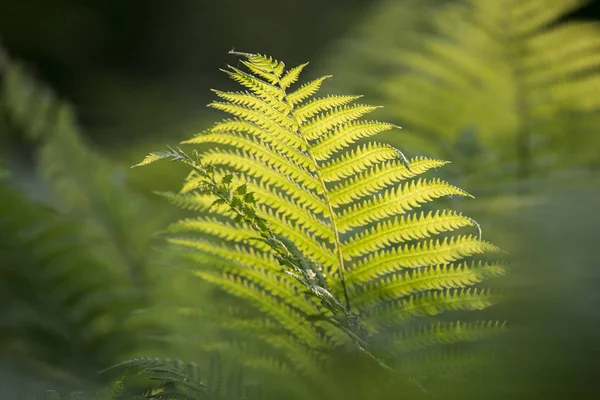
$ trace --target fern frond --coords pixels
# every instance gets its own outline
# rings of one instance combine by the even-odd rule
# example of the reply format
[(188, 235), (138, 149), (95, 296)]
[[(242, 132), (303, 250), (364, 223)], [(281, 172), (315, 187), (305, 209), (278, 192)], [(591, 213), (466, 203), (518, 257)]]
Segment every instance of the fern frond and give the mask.
[(226, 263), (218, 267), (227, 269), (229, 272), (256, 268), (261, 270), (261, 274), (269, 275), (267, 281), (273, 278), (279, 284), (285, 286), (289, 289), (293, 287), (292, 281), (282, 280), (279, 283), (279, 278), (274, 278), (274, 274), (282, 272), (281, 268), (274, 258), (270, 257), (268, 253), (261, 252), (249, 247), (236, 246), (232, 248), (228, 246), (219, 246), (195, 240), (183, 238), (171, 238), (167, 241), (175, 245), (190, 249), (196, 250), (199, 252), (186, 255), (189, 257), (198, 256), (209, 254), (225, 259), (235, 259), (240, 265)]
[(497, 247), (489, 243), (482, 241), (474, 235), (452, 237), (451, 239), (445, 238), (441, 241), (438, 239), (411, 245), (406, 245), (395, 249), (380, 251), (365, 257), (357, 263), (355, 268), (348, 273), (350, 281), (358, 280), (362, 281), (397, 271), (402, 268), (416, 268), (424, 266), (450, 263), (473, 255), (500, 251)]
[(432, 160), (424, 158), (417, 158), (409, 162), (410, 170), (400, 161), (393, 160), (384, 162), (337, 185), (331, 190), (330, 194), (333, 204), (340, 206), (373, 195), (382, 189), (395, 183), (398, 183), (405, 179), (414, 177), (424, 173), (431, 169), (440, 167), (448, 163), (440, 160)]
[[(202, 250), (209, 254), (213, 254), (217, 256), (217, 260), (221, 259), (230, 260), (235, 260), (236, 264), (229, 262), (214, 262), (213, 268), (221, 271), (229, 277), (238, 277), (247, 281), (251, 281), (259, 285), (270, 297), (271, 301), (279, 301), (305, 315), (313, 315), (320, 311), (303, 297), (299, 296), (290, 298), (289, 293), (301, 293), (303, 288), (279, 270), (273, 270), (273, 265), (269, 264), (265, 266), (258, 264), (242, 264), (244, 259), (253, 260), (256, 258), (248, 254), (236, 254), (236, 253), (224, 255), (226, 251), (222, 248), (215, 250), (212, 249), (206, 250), (199, 246), (194, 246), (192, 244), (174, 240), (173, 243), (181, 246), (186, 244), (196, 250)], [(202, 261), (203, 254), (199, 253), (194, 253), (187, 255), (188, 259), (197, 263)], [(281, 330), (279, 322), (275, 322), (278, 330)], [(266, 326), (262, 323), (261, 328)]]
[(389, 301), (416, 293), (432, 290), (457, 289), (474, 285), (490, 278), (502, 276), (507, 272), (502, 264), (490, 264), (479, 262), (475, 263), (448, 264), (432, 266), (401, 273), (355, 286), (358, 290), (353, 297), (358, 308), (364, 308), (382, 301)]
[[(210, 105), (236, 117), (222, 122), (186, 143), (216, 145), (191, 157), (179, 149), (173, 153), (192, 169), (179, 194), (166, 194), (179, 207), (199, 211), (211, 211), (216, 218), (202, 217), (178, 221), (169, 228), (170, 233), (187, 236), (170, 238), (170, 242), (199, 252), (190, 255), (195, 275), (252, 304), (281, 329), (284, 334), (260, 333), (262, 322), (247, 325), (263, 341), (289, 354), (288, 361), (306, 374), (326, 359), (325, 349), (351, 344), (379, 366), (390, 368), (372, 351), (370, 337), (386, 326), (420, 316), (435, 315), (447, 311), (484, 309), (497, 298), (486, 290), (471, 286), (505, 273), (501, 264), (482, 264), (468, 258), (499, 250), (476, 235), (455, 235), (457, 230), (471, 226), (480, 227), (471, 219), (451, 210), (407, 213), (445, 196), (469, 196), (466, 192), (442, 180), (416, 177), (447, 162), (419, 157), (408, 161), (399, 150), (385, 144), (369, 143), (352, 148), (353, 143), (394, 127), (386, 123), (358, 120), (378, 107), (352, 103), (358, 96), (313, 97), (328, 76), (317, 79), (288, 94), (288, 89), (298, 78), (304, 64), (286, 73), (283, 63), (263, 56), (245, 55), (249, 59), (243, 62), (256, 77), (230, 67), (229, 76), (248, 88), (250, 92), (214, 92), (225, 102), (215, 102)], [(373, 329), (368, 330), (363, 317)]]
[[(293, 224), (326, 242), (331, 241), (332, 237), (331, 231), (323, 221), (309, 210), (296, 203), (294, 199), (288, 198), (273, 190), (268, 190), (258, 182), (253, 182), (253, 196), (265, 207), (269, 207), (269, 211), (266, 211), (265, 217), (270, 220), (271, 218), (282, 222)], [(211, 197), (194, 190), (186, 193), (157, 193), (171, 201), (171, 203), (183, 209), (197, 211), (206, 211), (211, 210), (213, 213), (227, 217), (232, 216), (226, 207), (214, 205), (215, 199)]]
[(288, 107), (281, 100), (284, 94), (283, 90), (274, 86), (240, 70), (229, 65), (230, 70), (220, 70), (227, 74), (234, 80), (246, 87), (259, 97), (267, 102), (268, 104), (277, 109), (283, 111)]
[(347, 240), (344, 244), (343, 251), (347, 260), (353, 257), (361, 256), (388, 246), (391, 244), (395, 244), (417, 239), (424, 239), (441, 232), (450, 231), (466, 226), (474, 226), (473, 220), (462, 215), (456, 212), (444, 210), (444, 211), (430, 212), (426, 214), (422, 212), (380, 223), (369, 230), (359, 233)]
[(304, 123), (308, 119), (318, 114), (347, 104), (362, 97), (363, 96), (343, 96), (329, 95), (329, 96), (314, 99), (293, 110), (293, 117), (300, 123)]
[[(318, 331), (315, 326), (297, 323), (302, 321), (303, 312), (294, 306), (300, 303), (301, 299), (294, 304), (288, 304), (271, 292), (258, 286), (266, 281), (265, 277), (255, 286), (248, 283), (250, 279), (246, 280), (237, 273), (233, 274), (226, 273), (221, 276), (208, 272), (194, 271), (196, 276), (206, 279), (208, 275), (212, 276), (213, 282), (226, 291), (234, 290), (233, 284), (244, 282), (246, 292), (254, 294), (253, 305), (263, 311), (268, 318), (252, 324), (238, 320), (232, 323), (225, 322), (220, 328), (236, 331), (242, 331), (246, 334), (252, 334), (263, 342), (283, 352), (287, 359), (291, 362), (296, 373), (308, 376), (315, 373), (319, 366), (322, 356), (316, 350), (331, 346), (331, 341), (326, 332)], [(309, 340), (307, 334), (311, 335), (313, 342)], [(288, 324), (292, 321), (298, 321), (293, 325)], [(240, 289), (235, 289), (238, 294)]]
[(260, 76), (268, 81), (269, 83), (274, 84), (278, 82), (285, 67), (283, 63), (272, 60), (260, 55), (256, 55), (248, 58), (248, 61), (241, 61), (245, 66), (255, 74)]
[[(208, 164), (213, 166), (227, 164), (232, 168), (237, 167), (236, 171), (240, 177), (245, 177), (247, 182), (255, 179), (264, 184), (262, 188), (268, 191), (272, 191), (271, 187), (277, 188), (288, 196), (316, 213), (324, 213), (326, 209), (324, 201), (318, 196), (316, 191), (312, 191), (307, 187), (276, 170), (269, 168), (259, 160), (251, 153), (244, 151), (226, 151), (224, 150), (219, 152), (215, 151), (211, 151), (206, 154), (206, 159)], [(188, 184), (193, 184), (193, 181), (189, 181)]]
[[(319, 215), (314, 213), (303, 204), (291, 198), (286, 197), (275, 191), (271, 190), (267, 190), (262, 186), (254, 186), (254, 192), (259, 202), (269, 207), (275, 214), (282, 214), (286, 218), (316, 236), (325, 243), (331, 243), (333, 240), (333, 235), (330, 228)], [(325, 210), (317, 210), (322, 212)]]
[(586, 1), (578, 0), (563, 0), (559, 1), (547, 0), (529, 0), (524, 2), (515, 2), (508, 11), (508, 15), (514, 23), (513, 29), (516, 35), (525, 36), (536, 33), (544, 29), (548, 24), (553, 22), (572, 11), (580, 7)]
[[(72, 107), (54, 95), (51, 89), (35, 79), (21, 63), (2, 54), (0, 65), (0, 109), (3, 139), (13, 139), (15, 143), (2, 143), (11, 146), (27, 146), (32, 158), (25, 164), (13, 163), (29, 183), (17, 182), (23, 191), (28, 192), (27, 186), (34, 188), (35, 193), (8, 194), (8, 182), (0, 182), (1, 215), (0, 220), (0, 248), (3, 307), (2, 341), (15, 338), (22, 343), (15, 352), (23, 376), (29, 375), (36, 381), (52, 381), (63, 388), (67, 386), (94, 385), (105, 378), (97, 376), (98, 370), (122, 357), (138, 350), (146, 341), (149, 332), (156, 333), (159, 323), (149, 322), (140, 310), (148, 306), (145, 296), (150, 288), (146, 278), (152, 253), (149, 245), (156, 226), (162, 223), (148, 204), (125, 184), (122, 171), (88, 146), (78, 125)], [(43, 198), (47, 205), (35, 204), (29, 197)]]
[[(284, 155), (291, 158), (302, 167), (308, 168), (312, 165), (309, 157), (298, 151), (297, 147), (301, 146), (301, 139), (296, 137), (288, 131), (285, 135), (285, 140), (281, 140), (255, 124), (239, 119), (227, 119), (217, 124), (206, 133), (202, 133), (182, 143), (193, 144), (200, 144), (212, 139), (212, 133), (216, 136), (225, 136), (221, 141), (228, 140), (224, 134), (240, 134), (245, 133), (253, 137), (258, 138), (274, 147)], [(223, 144), (235, 145), (232, 138), (227, 142)], [(286, 144), (289, 141), (291, 145)]]
[(394, 125), (375, 121), (353, 121), (337, 128), (332, 132), (327, 134), (312, 146), (311, 150), (314, 156), (318, 160), (326, 160), (334, 153), (344, 148), (360, 139), (363, 139), (388, 130), (394, 128)]
[[(171, 234), (190, 233), (204, 233), (215, 236), (224, 240), (232, 242), (241, 243), (247, 242), (255, 236), (254, 232), (240, 224), (232, 224), (220, 221), (213, 218), (191, 218), (178, 221), (170, 225), (167, 230)], [(259, 242), (255, 244), (257, 247), (265, 249), (267, 246)]]
[(260, 179), (266, 183), (273, 184), (281, 180), (281, 173), (292, 178), (295, 183), (311, 190), (315, 190), (319, 188), (320, 183), (310, 172), (295, 165), (288, 159), (281, 155), (273, 152), (267, 146), (263, 144), (243, 142), (238, 142), (244, 150), (227, 153), (223, 150), (205, 153), (203, 159), (205, 165), (223, 165), (231, 167), (243, 172), (248, 175)]
[(295, 138), (289, 136), (289, 127), (285, 126), (281, 126), (279, 121), (275, 121), (271, 119), (272, 115), (268, 114), (266, 116), (263, 112), (240, 106), (238, 106), (232, 103), (226, 103), (214, 102), (209, 104), (210, 107), (232, 114), (236, 117), (245, 119), (255, 124), (268, 131), (271, 131), (280, 137), (290, 137), (290, 141), (285, 144), (299, 146), (301, 150), (305, 150), (305, 146), (304, 143)]
[(214, 352), (210, 358), (206, 379), (201, 379), (198, 365), (192, 362), (186, 363), (178, 359), (137, 358), (126, 361), (112, 367), (114, 369), (124, 369), (124, 378), (129, 379), (139, 376), (143, 376), (155, 382), (150, 389), (145, 391), (141, 398), (146, 399), (192, 400), (203, 399), (217, 400), (223, 398), (229, 398), (239, 400), (245, 398), (246, 385), (239, 369), (235, 370), (228, 375), (229, 385), (223, 386), (223, 367), (219, 355)]
[[(401, 122), (416, 139), (415, 143), (433, 150), (444, 158), (456, 159), (461, 169), (480, 185), (489, 185), (490, 175), (480, 171), (482, 162), (493, 157), (506, 167), (504, 175), (512, 174), (519, 182), (552, 171), (542, 153), (551, 153), (555, 167), (584, 167), (583, 155), (589, 141), (574, 152), (577, 156), (568, 155), (555, 149), (573, 144), (573, 136), (589, 137), (584, 129), (560, 129), (557, 121), (568, 123), (569, 114), (577, 113), (581, 119), (592, 115), (600, 109), (600, 100), (596, 93), (600, 87), (600, 57), (597, 50), (600, 45), (600, 26), (598, 22), (567, 18), (569, 14), (588, 3), (584, 0), (529, 0), (500, 2), (493, 0), (459, 0), (428, 11), (424, 5), (417, 15), (412, 16), (416, 21), (429, 20), (434, 31), (424, 36), (406, 35), (390, 36), (388, 45), (396, 50), (383, 51), (378, 38), (362, 44), (377, 55), (364, 58), (372, 66), (362, 73), (387, 76), (377, 88), (389, 120)], [(401, 5), (384, 4), (380, 14), (393, 13), (385, 18), (393, 19), (404, 18)], [(462, 144), (467, 130), (472, 130), (474, 139), (481, 151), (467, 150)], [(404, 37), (418, 37), (409, 46)], [(406, 135), (397, 143), (404, 143), (411, 137)], [(390, 26), (380, 32), (387, 32), (397, 28)], [(417, 9), (414, 3), (403, 6)], [(411, 28), (418, 32), (421, 26)]]
[[(303, 174), (305, 169), (310, 168), (310, 159), (300, 153), (295, 149), (280, 142), (270, 141), (265, 142), (263, 137), (257, 137), (238, 133), (220, 132), (211, 132), (202, 134), (182, 143), (191, 144), (200, 144), (227, 145), (238, 148), (243, 148), (249, 150), (254, 150), (260, 148), (260, 153), (267, 153), (261, 158), (266, 159), (273, 156), (281, 158), (288, 158), (293, 160), (295, 169), (297, 169), (299, 174)], [(275, 150), (271, 148), (264, 146), (272, 146)]]
[(290, 105), (293, 106), (304, 101), (308, 98), (315, 94), (320, 88), (323, 82), (327, 79), (331, 78), (333, 76), (323, 76), (303, 85), (299, 88), (287, 96), (287, 100)]
[(466, 196), (470, 196), (468, 193), (443, 181), (438, 179), (428, 180), (419, 179), (400, 186), (396, 190), (392, 189), (363, 202), (352, 206), (347, 210), (343, 211), (339, 219), (338, 226), (341, 232), (395, 215), (402, 214), (436, 198), (453, 195)]
[[(258, 209), (270, 224), (275, 233), (287, 236), (295, 242), (300, 249), (316, 260), (331, 268), (335, 263), (334, 256), (328, 248), (320, 242), (330, 237), (330, 232), (324, 231), (323, 226), (313, 219), (303, 218), (300, 224), (294, 224), (292, 220), (283, 213), (276, 213), (270, 209), (259, 207)], [(233, 225), (213, 219), (189, 219), (181, 220), (169, 226), (167, 231), (171, 233), (189, 233), (208, 234), (230, 242), (243, 243), (255, 238), (255, 232), (241, 225)], [(189, 200), (185, 203), (189, 207), (208, 209), (215, 200), (204, 197), (191, 196), (187, 193), (184, 198)], [(307, 224), (319, 230), (313, 233), (324, 235), (314, 238), (310, 230), (304, 229)], [(252, 244), (262, 249), (266, 248), (264, 243), (256, 242)], [(222, 215), (232, 217), (225, 209)], [(256, 198), (262, 198), (259, 193)]]
[(333, 182), (361, 172), (374, 165), (387, 160), (396, 159), (398, 156), (397, 150), (388, 145), (372, 142), (343, 154), (337, 159), (335, 159), (323, 165), (321, 173), (323, 180), (327, 182)]
[(327, 132), (342, 124), (351, 122), (375, 110), (380, 107), (364, 105), (357, 105), (336, 107), (329, 111), (321, 114), (308, 121), (304, 128), (303, 135), (309, 140), (314, 140), (320, 138)]
[(147, 165), (156, 161), (167, 158), (169, 158), (172, 156), (167, 152), (154, 152), (156, 153), (151, 153), (144, 158), (140, 163), (136, 164), (131, 168), (136, 167)]
[(468, 289), (433, 291), (410, 296), (409, 298), (398, 303), (385, 303), (382, 305), (365, 311), (365, 318), (378, 329), (382, 329), (387, 326), (393, 326), (419, 316), (433, 316), (448, 311), (477, 310), (481, 310), (490, 306), (497, 302), (496, 295), (492, 294), (489, 290), (468, 288)]
[(281, 78), (280, 85), (283, 90), (285, 90), (291, 85), (295, 83), (298, 79), (302, 71), (308, 64), (308, 62), (307, 62), (291, 69)]
[[(571, 23), (564, 24), (549, 31), (540, 34), (528, 41), (527, 46), (529, 54), (524, 58), (522, 63), (524, 71), (526, 71), (525, 82), (529, 87), (534, 88), (559, 83), (565, 76), (585, 73), (589, 70), (593, 70), (600, 62), (596, 50), (600, 44), (600, 28), (597, 23), (587, 22)], [(556, 49), (555, 44), (559, 42), (565, 44)]]
[[(294, 119), (278, 110), (263, 100), (247, 92), (243, 92), (231, 93), (214, 90), (211, 90), (220, 98), (229, 102), (225, 103), (214, 102), (209, 104), (209, 106), (249, 120), (256, 123), (250, 116), (255, 116), (255, 113), (247, 114), (246, 113), (253, 111), (264, 115), (273, 120), (283, 127), (288, 128), (293, 127), (296, 123)], [(263, 120), (255, 117), (259, 121)]]
[(324, 337), (320, 335), (316, 329), (305, 322), (301, 315), (290, 307), (282, 303), (275, 302), (266, 292), (250, 281), (244, 279), (230, 274), (218, 274), (200, 271), (196, 271), (195, 274), (200, 277), (219, 286), (223, 289), (236, 295), (249, 300), (268, 315), (278, 321), (284, 329), (296, 336), (298, 340), (316, 349), (320, 348), (327, 345)]
[[(123, 172), (88, 146), (78, 125), (72, 106), (55, 96), (44, 84), (36, 81), (20, 63), (7, 57), (2, 73), (2, 90), (0, 101), (8, 122), (8, 128), (34, 146), (37, 185), (47, 187), (49, 200), (56, 209), (74, 219), (81, 221), (90, 228), (82, 232), (91, 242), (102, 260), (116, 271), (126, 271), (141, 289), (145, 291), (145, 279), (149, 245), (158, 219), (148, 217), (151, 213), (148, 205), (140, 196), (125, 185), (122, 178)], [(170, 152), (156, 152), (144, 160), (144, 164), (169, 156)], [(131, 226), (139, 227), (135, 235), (129, 234)]]
[[(85, 225), (67, 220), (54, 210), (32, 202), (4, 179), (0, 179), (0, 256), (1, 291), (3, 298), (3, 306), (0, 312), (0, 348), (12, 348), (9, 357), (20, 370), (20, 378), (48, 382), (63, 388), (84, 384), (96, 384), (102, 380), (95, 372), (140, 346), (140, 334), (146, 333), (142, 324), (136, 326), (131, 317), (142, 304), (135, 296), (135, 290), (128, 286), (129, 282), (96, 257), (86, 237)], [(22, 344), (14, 348), (15, 340)], [(111, 340), (115, 337), (120, 337), (116, 343)]]
[[(243, 332), (243, 341), (211, 345), (215, 349), (219, 349), (220, 354), (230, 354), (246, 368), (267, 376), (271, 387), (277, 381), (283, 380), (286, 394), (301, 388), (294, 387), (292, 391), (289, 385), (310, 386), (327, 386), (327, 376), (321, 373), (319, 362), (319, 354), (309, 354), (298, 341), (281, 328), (280, 322), (270, 319), (261, 317), (255, 318), (244, 318), (241, 314), (247, 313), (238, 309), (231, 316), (223, 309), (202, 311), (197, 308), (187, 308), (183, 311), (185, 315), (198, 315), (203, 318), (204, 323), (214, 320), (219, 323), (219, 328), (226, 331)], [(264, 344), (268, 346), (269, 352), (259, 350), (258, 346)], [(309, 382), (298, 378), (304, 376), (310, 377)], [(277, 357), (278, 353), (285, 354), (285, 358)], [(252, 339), (259, 338), (258, 342)]]
[(455, 386), (457, 382), (471, 379), (476, 375), (478, 371), (483, 371), (490, 366), (490, 360), (498, 356), (497, 351), (491, 351), (487, 349), (464, 349), (451, 347), (447, 348), (442, 347), (434, 350), (430, 354), (410, 356), (405, 353), (399, 366), (399, 370), (418, 378), (431, 380), (437, 388), (441, 386), (436, 392), (441, 393), (446, 393), (451, 392), (448, 384), (439, 386), (440, 380), (446, 380), (455, 384), (451, 386), (452, 391), (457, 391), (463, 394), (464, 389), (462, 384), (460, 389)]
[(412, 330), (400, 332), (394, 335), (394, 343), (393, 348), (396, 353), (405, 353), (428, 348), (438, 345), (444, 345), (462, 342), (478, 341), (494, 337), (506, 329), (506, 322), (492, 321), (480, 321), (468, 323), (457, 321), (458, 322), (442, 323), (433, 324), (428, 327), (424, 326)]
[(284, 236), (293, 241), (296, 246), (304, 253), (314, 260), (325, 266), (327, 270), (335, 268), (337, 261), (331, 249), (321, 243), (309, 233), (294, 225), (289, 221), (284, 218), (273, 218), (273, 215), (266, 211), (265, 209), (261, 210), (259, 206), (258, 210), (262, 211), (261, 215), (265, 215), (265, 217), (269, 222), (271, 227), (275, 233)]

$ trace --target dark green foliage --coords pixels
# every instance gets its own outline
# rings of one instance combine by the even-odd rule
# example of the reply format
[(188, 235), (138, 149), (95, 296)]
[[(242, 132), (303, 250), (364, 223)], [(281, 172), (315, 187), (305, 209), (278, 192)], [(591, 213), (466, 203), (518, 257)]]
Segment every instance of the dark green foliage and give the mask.
[[(0, 383), (10, 382), (15, 391), (24, 386), (33, 394), (52, 387), (69, 390), (91, 387), (104, 382), (97, 372), (146, 346), (148, 335), (162, 331), (158, 324), (150, 320), (140, 311), (150, 306), (149, 261), (152, 253), (150, 243), (157, 218), (147, 218), (150, 209), (142, 198), (126, 188), (119, 170), (92, 150), (83, 142), (69, 106), (32, 78), (23, 66), (3, 55), (0, 70), (0, 147), (8, 169), (2, 180), (0, 227), (2, 322), (0, 333)], [(41, 383), (37, 388), (27, 383), (33, 379)]]
[(242, 370), (238, 367), (225, 376), (220, 357), (216, 352), (210, 356), (207, 373), (204, 377), (195, 363), (185, 363), (178, 359), (173, 360), (152, 358), (139, 358), (130, 360), (113, 367), (118, 369), (125, 368), (122, 379), (123, 384), (141, 377), (149, 378), (151, 389), (143, 389), (144, 393), (134, 398), (153, 400), (260, 400), (260, 392), (256, 385), (249, 385), (244, 382)]
[[(145, 267), (150, 254), (148, 250), (152, 236), (160, 219), (156, 211), (150, 208), (143, 198), (126, 186), (123, 171), (99, 155), (85, 143), (70, 105), (60, 99), (48, 88), (34, 80), (25, 66), (6, 57), (2, 69), (2, 85), (0, 98), (3, 138), (7, 142), (3, 150), (19, 170), (29, 174), (27, 181), (18, 181), (19, 186), (29, 188), (34, 196), (49, 198), (51, 203), (56, 209), (74, 219), (80, 220), (86, 226), (85, 235), (97, 245), (95, 250), (99, 252), (105, 263), (113, 268), (127, 273), (143, 291), (148, 272)], [(24, 158), (33, 158), (33, 162), (25, 162)], [(130, 230), (133, 225), (136, 229), (135, 233)], [(148, 219), (149, 213), (156, 216)]]
[[(109, 270), (89, 252), (89, 244), (82, 236), (83, 229), (80, 224), (66, 221), (47, 207), (32, 204), (4, 181), (0, 185), (0, 206), (3, 211), (0, 218), (0, 296), (3, 306), (0, 312), (0, 345), (2, 357), (0, 363), (5, 371), (0, 380), (4, 381), (15, 374), (24, 385), (27, 377), (48, 381), (48, 386), (81, 387), (98, 380), (97, 371), (104, 366), (109, 365), (136, 347), (136, 335), (138, 328), (128, 323), (132, 313), (142, 303), (121, 278)], [(89, 274), (90, 269), (95, 271), (94, 275)]]

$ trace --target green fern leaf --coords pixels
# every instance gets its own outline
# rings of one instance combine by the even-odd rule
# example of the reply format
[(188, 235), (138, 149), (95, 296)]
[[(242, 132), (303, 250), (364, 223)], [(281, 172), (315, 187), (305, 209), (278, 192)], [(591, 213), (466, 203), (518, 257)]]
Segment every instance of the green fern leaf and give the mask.
[(365, 317), (374, 327), (374, 329), (382, 329), (388, 326), (394, 326), (400, 323), (419, 316), (434, 316), (446, 311), (473, 310), (481, 310), (492, 305), (497, 302), (496, 295), (493, 295), (487, 290), (468, 288), (468, 289), (433, 291), (410, 296), (406, 299), (398, 302), (388, 303), (365, 310)]
[(343, 248), (346, 259), (350, 259), (353, 257), (362, 256), (390, 245), (417, 239), (423, 239), (442, 232), (455, 230), (465, 226), (474, 225), (473, 220), (451, 211), (438, 212), (434, 213), (430, 212), (428, 214), (420, 213), (421, 214), (414, 213), (409, 218), (403, 217), (377, 224), (371, 230), (359, 233), (349, 239)]
[[(200, 252), (198, 256), (190, 255), (197, 276), (255, 305), (273, 325), (281, 327), (282, 335), (258, 335), (275, 347), (287, 351), (301, 371), (307, 373), (325, 358), (319, 355), (327, 348), (352, 343), (373, 359), (384, 365), (370, 350), (369, 337), (386, 326), (417, 317), (461, 310), (480, 310), (494, 303), (497, 297), (486, 290), (471, 287), (487, 279), (504, 275), (502, 264), (477, 264), (468, 258), (499, 250), (476, 235), (455, 234), (456, 230), (480, 227), (471, 219), (451, 210), (420, 212), (416, 209), (444, 196), (469, 196), (466, 192), (439, 179), (417, 178), (429, 170), (443, 166), (447, 162), (417, 157), (408, 162), (400, 151), (386, 144), (370, 143), (350, 148), (357, 141), (396, 126), (389, 124), (359, 119), (378, 108), (354, 103), (360, 96), (313, 97), (327, 77), (317, 79), (288, 94), (288, 89), (299, 77), (304, 65), (286, 72), (281, 62), (259, 55), (242, 55), (252, 75), (231, 67), (227, 73), (251, 92), (214, 92), (225, 102), (211, 103), (212, 107), (233, 115), (237, 119), (227, 119), (185, 143), (216, 145), (193, 158), (178, 150), (177, 155), (193, 168), (180, 193), (165, 195), (175, 204), (187, 209), (212, 212), (215, 217), (186, 219), (172, 224), (168, 231), (178, 236), (170, 239), (171, 243)], [(200, 260), (208, 255), (224, 260), (208, 265)]]
[(476, 264), (472, 263), (469, 265), (465, 263), (440, 265), (417, 269), (401, 274), (397, 274), (381, 279), (374, 279), (370, 282), (352, 286), (357, 290), (353, 297), (358, 308), (371, 304), (390, 301), (416, 293), (432, 290), (456, 289), (476, 284), (490, 278), (504, 275), (507, 271), (501, 264), (484, 264), (480, 262)]
[(298, 79), (302, 71), (308, 64), (308, 62), (307, 62), (291, 69), (281, 78), (281, 81), (280, 86), (285, 90), (291, 85), (295, 83)]
[[(343, 212), (339, 219), (339, 228), (342, 232), (396, 215), (405, 213), (426, 203), (436, 198), (453, 195), (470, 196), (465, 192), (438, 179), (428, 181), (420, 179), (398, 187), (394, 190), (388, 190), (383, 193), (363, 202), (352, 206)], [(359, 197), (356, 194), (354, 198)]]
[(458, 321), (449, 323), (439, 323), (427, 327), (423, 327), (399, 333), (394, 338), (397, 345), (393, 348), (400, 353), (406, 353), (427, 348), (438, 345), (445, 345), (459, 342), (476, 341), (492, 337), (506, 329), (506, 324), (498, 321), (480, 321), (468, 323)]
[(288, 102), (292, 107), (299, 103), (305, 100), (316, 93), (320, 88), (323, 82), (327, 79), (331, 78), (333, 76), (324, 76), (305, 84), (287, 96)]
[(403, 246), (395, 249), (378, 251), (367, 256), (357, 262), (355, 267), (349, 274), (350, 279), (362, 280), (395, 272), (404, 268), (416, 268), (433, 265), (450, 263), (472, 255), (500, 251), (497, 247), (486, 242), (480, 241), (476, 236), (457, 236), (450, 239), (436, 240)]
[(409, 171), (401, 161), (386, 161), (375, 165), (368, 170), (355, 176), (350, 178), (334, 187), (331, 192), (331, 200), (337, 204), (344, 205), (376, 194), (382, 189), (396, 182), (424, 173), (430, 169), (439, 167), (447, 164), (447, 162), (420, 158), (409, 161), (410, 170)]

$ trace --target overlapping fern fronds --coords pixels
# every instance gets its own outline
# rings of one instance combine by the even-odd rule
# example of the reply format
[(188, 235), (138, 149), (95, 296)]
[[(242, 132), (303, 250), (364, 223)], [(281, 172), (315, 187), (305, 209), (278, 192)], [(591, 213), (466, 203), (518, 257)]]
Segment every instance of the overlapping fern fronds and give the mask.
[[(525, 180), (536, 172), (545, 172), (553, 167), (579, 167), (597, 161), (597, 155), (588, 152), (587, 148), (596, 148), (598, 141), (586, 132), (600, 107), (600, 76), (599, 72), (600, 24), (596, 21), (564, 20), (567, 15), (585, 4), (586, 0), (459, 0), (441, 9), (427, 12), (438, 32), (422, 37), (420, 49), (400, 50), (396, 60), (397, 70), (381, 82), (380, 89), (389, 119), (401, 121), (409, 132), (428, 148), (463, 162), (464, 174), (481, 175), (481, 165), (499, 165), (511, 175)], [(575, 119), (587, 120), (587, 127), (571, 123)], [(475, 146), (484, 146), (482, 151), (468, 151)], [(478, 179), (477, 184), (484, 184), (487, 179)]]
[(82, 225), (65, 219), (49, 208), (31, 203), (4, 179), (0, 183), (0, 260), (0, 296), (2, 303), (0, 314), (0, 368), (3, 372), (0, 377), (4, 390), (30, 389), (33, 395), (35, 391), (28, 379), (38, 383), (46, 388), (71, 388), (94, 387), (98, 380), (97, 371), (117, 361), (135, 347), (139, 327), (129, 323), (129, 318), (137, 303), (124, 280), (101, 264), (88, 250), (88, 243), (82, 236)]
[[(372, 343), (399, 332), (407, 321), (451, 311), (481, 310), (497, 302), (497, 295), (477, 285), (485, 280), (506, 273), (500, 262), (474, 262), (478, 256), (498, 252), (498, 248), (482, 240), (478, 225), (471, 219), (452, 210), (420, 211), (437, 199), (450, 196), (469, 196), (466, 192), (442, 180), (424, 177), (425, 172), (446, 165), (445, 161), (420, 157), (407, 160), (399, 150), (380, 142), (359, 143), (395, 125), (361, 118), (378, 108), (357, 102), (359, 96), (315, 96), (328, 75), (293, 87), (306, 64), (286, 70), (283, 63), (261, 55), (238, 53), (249, 73), (232, 66), (223, 71), (247, 90), (236, 92), (215, 92), (219, 100), (209, 105), (233, 115), (184, 143), (211, 145), (206, 151), (190, 155), (179, 149), (151, 153), (138, 166), (165, 158), (186, 163), (192, 170), (179, 194), (166, 194), (176, 205), (200, 212), (210, 210), (210, 214), (179, 221), (167, 228), (171, 244), (230, 262), (219, 263), (196, 263), (194, 274), (251, 303), (264, 312), (265, 324), (275, 324), (281, 332), (262, 335), (265, 342), (286, 352), (289, 370), (317, 375), (329, 349), (355, 345), (385, 365), (393, 365), (393, 357), (372, 354)], [(408, 335), (397, 350), (481, 338), (496, 328), (496, 324), (480, 323), (472, 325), (453, 324)]]
[[(48, 380), (47, 388), (77, 386), (83, 381), (98, 382), (97, 371), (135, 353), (145, 341), (146, 334), (157, 332), (159, 323), (151, 322), (140, 310), (149, 306), (146, 276), (151, 252), (149, 246), (155, 220), (140, 197), (126, 188), (117, 168), (85, 145), (69, 105), (55, 97), (49, 89), (35, 79), (22, 64), (3, 54), (0, 70), (0, 128), (1, 150), (9, 172), (2, 188), (0, 227), (2, 231), (2, 283), (3, 323), (0, 362), (16, 366), (15, 359), (25, 364), (17, 374), (41, 381)], [(42, 209), (38, 202), (45, 202), (48, 209)], [(8, 350), (19, 349), (14, 356)]]
[[(0, 109), (2, 116), (1, 134), (6, 146), (5, 153), (15, 161), (15, 143), (28, 145), (33, 151), (33, 163), (15, 166), (24, 177), (16, 182), (31, 191), (34, 197), (48, 199), (56, 209), (72, 218), (82, 221), (87, 227), (85, 233), (94, 244), (93, 250), (115, 270), (128, 273), (140, 289), (145, 289), (150, 242), (154, 233), (161, 221), (159, 212), (152, 210), (144, 199), (128, 187), (122, 170), (96, 152), (84, 139), (71, 105), (59, 98), (49, 87), (38, 81), (23, 63), (4, 55), (4, 61), (0, 67), (1, 80)], [(135, 233), (130, 231), (133, 226), (137, 227)]]

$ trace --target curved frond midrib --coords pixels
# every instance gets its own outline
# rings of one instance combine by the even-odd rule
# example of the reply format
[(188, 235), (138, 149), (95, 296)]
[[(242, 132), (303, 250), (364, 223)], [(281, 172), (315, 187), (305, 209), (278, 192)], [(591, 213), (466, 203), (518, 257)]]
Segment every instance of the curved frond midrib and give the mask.
[[(342, 252), (341, 243), (338, 230), (336, 225), (334, 209), (329, 199), (327, 186), (320, 173), (320, 167), (316, 159), (312, 153), (309, 138), (304, 133), (300, 123), (292, 113), (292, 119), (293, 117), (297, 124), (297, 131), (300, 137), (302, 137), (308, 150), (307, 151), (313, 163), (315, 174), (321, 185), (322, 195), (327, 206), (329, 213), (330, 226), (333, 234), (334, 246), (334, 251), (337, 256), (337, 265), (331, 269), (332, 273), (338, 272), (339, 276), (347, 309), (350, 309), (350, 299), (348, 295), (345, 279), (345, 275), (344, 258)], [(292, 109), (293, 105), (289, 103)]]

